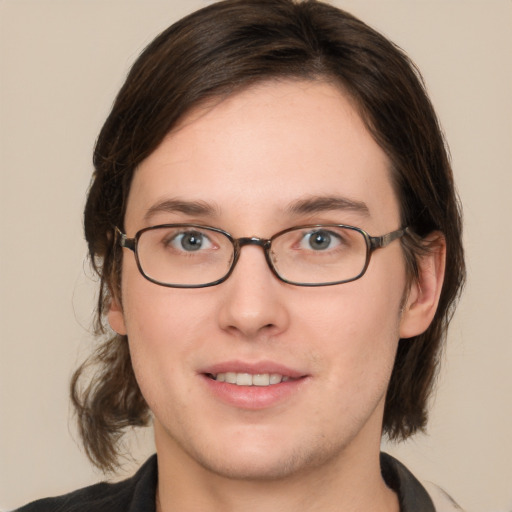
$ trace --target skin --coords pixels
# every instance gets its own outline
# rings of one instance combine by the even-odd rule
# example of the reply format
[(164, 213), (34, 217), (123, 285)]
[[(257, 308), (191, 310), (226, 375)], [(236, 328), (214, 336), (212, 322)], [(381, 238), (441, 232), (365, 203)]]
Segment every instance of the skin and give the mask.
[[(122, 273), (122, 296), (112, 302), (108, 320), (115, 331), (128, 336), (134, 369), (143, 394), (153, 412), (159, 470), (158, 508), (163, 511), (182, 510), (399, 511), (397, 497), (383, 482), (378, 460), (385, 395), (399, 339), (424, 332), (434, 315), (443, 275), (443, 246), (420, 262), (420, 279), (408, 288), (401, 245), (397, 240), (374, 254), (364, 277), (348, 284), (315, 288), (296, 287), (279, 281), (268, 268), (261, 247), (245, 246), (231, 278), (216, 287), (197, 289), (164, 288), (147, 281), (138, 271), (133, 254), (125, 250)], [(128, 199), (125, 226), (129, 238), (145, 226), (176, 222), (192, 222), (221, 228), (236, 236), (268, 237), (285, 228), (306, 223), (344, 223), (360, 227), (375, 236), (400, 228), (398, 201), (390, 180), (388, 159), (366, 129), (348, 97), (339, 88), (324, 82), (281, 81), (261, 84), (189, 113), (136, 171)], [(262, 407), (252, 407), (251, 397), (231, 404), (213, 394), (203, 372), (213, 365), (231, 362), (281, 364), (303, 377), (282, 397)], [(307, 213), (289, 209), (298, 201), (335, 196), (363, 203), (367, 209), (329, 208)], [(211, 212), (185, 212), (156, 206), (169, 199), (209, 204)]]

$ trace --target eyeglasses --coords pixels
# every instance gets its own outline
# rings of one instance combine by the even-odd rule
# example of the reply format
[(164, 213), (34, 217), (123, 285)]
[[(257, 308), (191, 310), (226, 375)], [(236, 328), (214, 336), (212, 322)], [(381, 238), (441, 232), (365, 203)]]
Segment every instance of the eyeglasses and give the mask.
[(286, 283), (299, 286), (326, 286), (346, 283), (358, 279), (364, 275), (374, 250), (385, 247), (393, 241), (404, 236), (408, 228), (399, 229), (382, 236), (373, 237), (358, 227), (334, 224), (303, 225), (280, 231), (268, 239), (253, 237), (234, 238), (227, 232), (217, 228), (193, 224), (166, 224), (144, 228), (137, 232), (134, 238), (129, 238), (116, 227), (120, 245), (134, 252), (139, 271), (148, 280), (159, 285), (178, 288), (202, 288), (220, 284), (231, 275), (239, 258), (242, 246), (255, 245), (263, 248), (268, 265), (277, 278)]

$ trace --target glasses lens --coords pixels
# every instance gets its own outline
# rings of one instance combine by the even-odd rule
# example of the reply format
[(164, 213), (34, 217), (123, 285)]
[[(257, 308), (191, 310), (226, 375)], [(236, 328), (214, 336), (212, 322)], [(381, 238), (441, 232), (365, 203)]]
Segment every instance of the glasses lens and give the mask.
[(140, 266), (144, 274), (152, 280), (162, 284), (178, 286), (199, 286), (217, 281), (228, 273), (233, 257), (234, 249), (230, 239), (223, 233), (212, 229), (191, 225), (178, 225), (153, 228), (142, 232), (137, 242), (137, 253)]
[(348, 227), (326, 226), (328, 225), (293, 229), (282, 234), (272, 240), (271, 256), (275, 270), (285, 280), (298, 284), (326, 284), (353, 280), (362, 273), (366, 265), (368, 250), (368, 245), (364, 234), (357, 229)]

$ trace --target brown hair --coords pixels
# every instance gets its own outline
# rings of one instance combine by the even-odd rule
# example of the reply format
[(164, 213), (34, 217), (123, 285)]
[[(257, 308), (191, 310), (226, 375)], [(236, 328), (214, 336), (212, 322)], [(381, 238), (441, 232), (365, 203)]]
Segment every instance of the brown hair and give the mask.
[[(437, 314), (426, 332), (414, 338), (400, 341), (386, 400), (383, 429), (391, 439), (404, 439), (426, 425), (427, 406), (448, 324), (465, 275), (461, 234), (461, 217), (447, 151), (439, 125), (417, 69), (404, 53), (387, 39), (351, 15), (327, 4), (310, 0), (226, 0), (203, 8), (172, 25), (149, 45), (134, 64), (99, 135), (94, 153), (95, 170), (85, 209), (84, 224), (91, 261), (101, 281), (97, 312), (98, 335), (103, 333), (104, 314), (108, 311), (110, 297), (120, 291), (121, 251), (114, 242), (113, 225), (122, 228), (128, 192), (135, 169), (158, 145), (181, 117), (198, 103), (214, 97), (221, 98), (259, 81), (280, 78), (325, 79), (340, 85), (354, 100), (369, 131), (390, 159), (397, 193), (400, 201), (402, 222), (414, 230), (403, 242), (409, 273), (414, 278), (417, 259), (426, 248), (421, 239), (436, 230), (445, 235), (447, 250), (446, 275)], [(147, 424), (151, 415), (136, 383), (125, 336), (104, 337), (95, 354), (75, 372), (71, 385), (72, 400), (77, 412), (80, 431), (88, 457), (102, 469), (115, 469), (120, 453), (119, 441), (127, 428)]]

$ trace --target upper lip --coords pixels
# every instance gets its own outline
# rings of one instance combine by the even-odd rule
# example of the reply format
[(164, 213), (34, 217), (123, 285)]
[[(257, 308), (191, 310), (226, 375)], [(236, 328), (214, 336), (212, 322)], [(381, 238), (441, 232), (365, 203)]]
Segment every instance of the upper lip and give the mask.
[(201, 369), (199, 373), (206, 374), (216, 375), (220, 373), (224, 373), (231, 372), (236, 373), (263, 374), (277, 374), (292, 378), (297, 378), (304, 377), (305, 373), (276, 362), (269, 361), (247, 362), (236, 360), (226, 361), (213, 364)]

